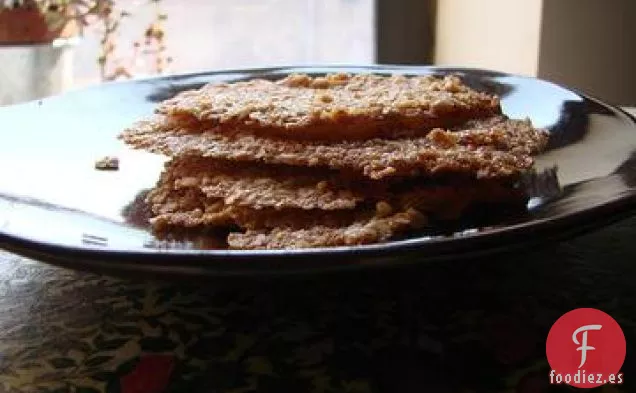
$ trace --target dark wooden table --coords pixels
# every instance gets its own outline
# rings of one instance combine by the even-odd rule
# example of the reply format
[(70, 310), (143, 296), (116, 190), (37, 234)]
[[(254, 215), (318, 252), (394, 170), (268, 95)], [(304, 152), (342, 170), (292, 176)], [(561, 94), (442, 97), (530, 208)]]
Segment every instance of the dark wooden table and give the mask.
[(6, 253), (0, 253), (0, 392), (287, 392), (539, 392), (548, 390), (548, 367), (545, 355), (545, 340), (551, 324), (564, 313), (578, 307), (596, 307), (612, 315), (623, 328), (628, 345), (626, 362), (623, 368), (626, 384), (620, 387), (605, 386), (602, 392), (634, 391), (636, 335), (636, 217), (578, 239), (496, 259), (433, 264), (416, 269), (372, 274), (351, 274), (319, 280), (288, 280), (226, 288), (197, 284), (131, 281), (56, 268)]
[(0, 251), (0, 392), (121, 392), (128, 393), (197, 392), (459, 392), (515, 392), (572, 391), (565, 387), (549, 386), (545, 338), (556, 318), (577, 307), (599, 308), (614, 317), (622, 327), (627, 341), (627, 357), (623, 369), (625, 385), (601, 387), (601, 392), (636, 391), (636, 262), (636, 216), (578, 239), (493, 259), (431, 264), (410, 270), (364, 274), (358, 273), (311, 280), (290, 280), (223, 288), (213, 285), (135, 281), (64, 270)]

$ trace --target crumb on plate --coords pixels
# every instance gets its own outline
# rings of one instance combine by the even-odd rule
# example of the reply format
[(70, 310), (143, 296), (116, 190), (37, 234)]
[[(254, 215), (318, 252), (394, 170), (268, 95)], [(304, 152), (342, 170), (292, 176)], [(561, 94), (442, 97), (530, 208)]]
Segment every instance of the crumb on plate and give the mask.
[(106, 156), (99, 159), (95, 162), (95, 168), (98, 170), (118, 170), (119, 168), (119, 160), (117, 157), (111, 156)]

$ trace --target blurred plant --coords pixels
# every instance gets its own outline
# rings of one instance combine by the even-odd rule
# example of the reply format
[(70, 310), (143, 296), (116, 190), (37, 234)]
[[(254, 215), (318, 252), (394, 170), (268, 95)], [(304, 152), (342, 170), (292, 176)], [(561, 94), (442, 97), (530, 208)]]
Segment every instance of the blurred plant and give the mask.
[[(137, 65), (144, 60), (152, 64), (148, 72), (162, 74), (173, 60), (166, 53), (164, 25), (167, 15), (163, 13), (160, 6), (161, 0), (148, 0), (136, 2), (109, 0), (0, 0), (0, 26), (7, 25), (5, 33), (0, 28), (0, 42), (33, 43), (52, 41), (58, 38), (69, 38), (71, 34), (84, 35), (86, 28), (96, 28), (100, 34), (100, 52), (97, 60), (102, 80), (106, 81), (133, 77), (137, 70)], [(129, 56), (121, 55), (122, 48), (119, 44), (119, 31), (124, 21), (134, 17), (131, 9), (145, 4), (155, 7), (154, 18), (144, 30), (140, 38), (131, 44)], [(120, 3), (126, 4), (126, 8), (120, 7)], [(21, 29), (15, 26), (24, 26)]]

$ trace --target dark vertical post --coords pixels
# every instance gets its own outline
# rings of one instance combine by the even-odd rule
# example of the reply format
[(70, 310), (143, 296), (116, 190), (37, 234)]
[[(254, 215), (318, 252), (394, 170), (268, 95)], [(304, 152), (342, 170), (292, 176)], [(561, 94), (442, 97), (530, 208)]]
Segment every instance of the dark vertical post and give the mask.
[(376, 33), (376, 62), (382, 64), (431, 64), (433, 60), (433, 54), (436, 6), (436, 0), (375, 0)]

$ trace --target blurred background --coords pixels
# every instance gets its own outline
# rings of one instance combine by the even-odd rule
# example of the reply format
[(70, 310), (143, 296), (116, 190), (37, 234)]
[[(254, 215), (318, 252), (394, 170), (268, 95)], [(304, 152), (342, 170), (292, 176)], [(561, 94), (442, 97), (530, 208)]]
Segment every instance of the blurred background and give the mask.
[[(479, 0), (218, 0), (82, 1), (77, 4), (94, 3), (92, 19), (75, 33), (21, 41), (15, 34), (36, 23), (36, 19), (18, 21), (17, 6), (39, 6), (49, 26), (52, 13), (65, 15), (75, 1), (5, 1), (0, 16), (0, 104), (8, 104), (111, 80), (162, 74), (206, 71), (215, 69), (310, 64), (432, 64), (486, 68), (548, 79), (583, 91), (615, 104), (636, 106), (636, 45), (632, 41), (636, 34), (636, 2), (632, 0), (613, 0), (609, 2), (594, 0)], [(100, 67), (106, 55), (107, 67)]]
[[(162, 0), (160, 7), (167, 17), (164, 26), (166, 50), (173, 60), (167, 72), (194, 72), (225, 68), (258, 67), (273, 65), (323, 63), (374, 63), (374, 0)], [(99, 31), (92, 30), (78, 49), (75, 75), (79, 84), (93, 83), (99, 76), (94, 64), (99, 50)], [(155, 11), (153, 6), (139, 6), (134, 11), (134, 23), (125, 23), (120, 31), (122, 45), (131, 44), (143, 36), (145, 27), (152, 22)]]

